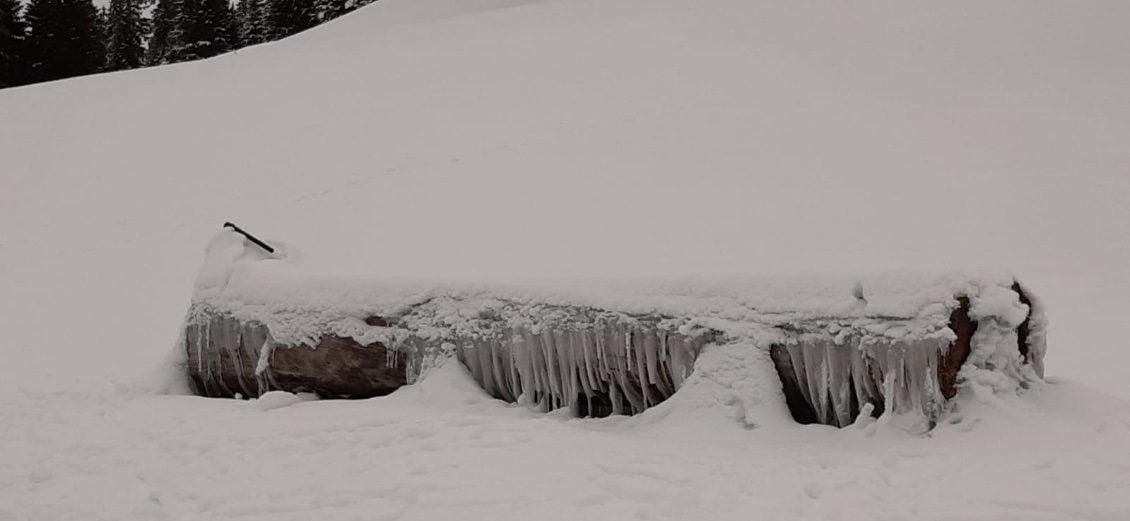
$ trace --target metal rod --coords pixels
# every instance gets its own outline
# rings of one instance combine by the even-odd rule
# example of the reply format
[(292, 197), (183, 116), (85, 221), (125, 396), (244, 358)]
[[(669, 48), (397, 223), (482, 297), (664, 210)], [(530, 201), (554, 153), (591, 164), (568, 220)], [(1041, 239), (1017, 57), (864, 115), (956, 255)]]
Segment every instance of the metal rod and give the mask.
[(275, 252), (274, 248), (242, 229), (233, 223), (229, 222), (225, 222), (223, 227), (232, 229), (233, 231), (242, 235), (247, 239), (264, 250), (272, 254)]

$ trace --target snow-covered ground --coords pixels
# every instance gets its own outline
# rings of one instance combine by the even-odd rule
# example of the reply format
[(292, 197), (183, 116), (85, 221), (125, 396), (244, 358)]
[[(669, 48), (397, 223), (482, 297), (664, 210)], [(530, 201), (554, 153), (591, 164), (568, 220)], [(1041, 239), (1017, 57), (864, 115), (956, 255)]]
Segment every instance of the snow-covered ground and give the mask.
[[(812, 3), (738, 0), (385, 0), (295, 38), (203, 62), (90, 77), (0, 92), (0, 519), (405, 519), (653, 519), (1130, 519), (1130, 427), (1127, 341), (1121, 323), (1130, 313), (1130, 179), (1130, 3), (1115, 1), (894, 2)], [(952, 420), (925, 437), (909, 435), (894, 422), (841, 430), (794, 426), (783, 416), (749, 431), (734, 419), (736, 405), (693, 393), (639, 418), (579, 421), (534, 413), (485, 399), (455, 366), (442, 369), (418, 387), (364, 402), (307, 402), (275, 396), (258, 403), (153, 395), (150, 371), (173, 346), (208, 239), (226, 219), (311, 254), (296, 261), (322, 273), (459, 280), (743, 274), (984, 267), (1014, 270), (1048, 306), (1048, 383), (1014, 399), (969, 391)]]
[(286, 406), (187, 397), (92, 393), (25, 396), (0, 406), (4, 419), (0, 452), (0, 516), (5, 519), (219, 519), (432, 520), (625, 519), (1058, 520), (1123, 521), (1130, 515), (1129, 413), (1124, 403), (1096, 402), (1094, 392), (1067, 381), (1048, 386), (1035, 400), (992, 405), (935, 429), (929, 437), (915, 437), (887, 424), (844, 428), (779, 424), (746, 431), (719, 410), (696, 415), (586, 421), (541, 415), (487, 398), (457, 365), (432, 374), (419, 388), (406, 388), (388, 397), (357, 402), (301, 402)]

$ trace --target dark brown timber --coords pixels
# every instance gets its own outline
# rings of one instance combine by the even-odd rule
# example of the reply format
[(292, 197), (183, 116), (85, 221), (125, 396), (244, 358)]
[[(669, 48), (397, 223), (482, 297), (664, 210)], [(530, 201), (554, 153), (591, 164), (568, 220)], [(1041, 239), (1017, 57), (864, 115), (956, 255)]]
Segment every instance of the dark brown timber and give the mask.
[(939, 387), (942, 394), (946, 399), (952, 399), (956, 394), (957, 374), (971, 352), (972, 338), (977, 328), (977, 323), (973, 321), (969, 315), (970, 301), (966, 296), (958, 297), (959, 307), (953, 310), (950, 317), (949, 328), (955, 333), (956, 338), (942, 357), (938, 370)]
[(256, 375), (262, 349), (269, 339), (266, 327), (257, 323), (242, 323), (229, 316), (211, 315), (187, 326), (185, 343), (189, 374), (199, 394), (212, 397), (254, 397), (268, 391), (311, 392), (327, 398), (366, 398), (388, 394), (407, 383), (406, 360), (402, 353), (391, 353), (381, 344), (362, 345), (353, 339), (334, 336), (322, 337), (316, 346), (300, 345), (276, 345), (267, 359), (265, 370)]
[(1012, 288), (1019, 296), (1020, 302), (1028, 307), (1028, 313), (1026, 318), (1022, 324), (1017, 328), (1018, 344), (1019, 351), (1024, 358), (1026, 363), (1030, 361), (1028, 340), (1030, 333), (1030, 321), (1032, 313), (1032, 303), (1029, 297), (1025, 293), (1019, 283), (1014, 281)]

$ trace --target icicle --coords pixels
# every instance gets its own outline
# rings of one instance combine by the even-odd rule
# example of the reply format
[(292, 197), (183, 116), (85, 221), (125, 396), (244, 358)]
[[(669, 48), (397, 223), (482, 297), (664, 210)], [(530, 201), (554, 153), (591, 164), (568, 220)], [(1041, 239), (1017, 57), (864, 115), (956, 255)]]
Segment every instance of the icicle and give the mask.
[(197, 355), (197, 371), (199, 375), (204, 373), (203, 366), (204, 329), (208, 326), (197, 323), (196, 327), (197, 333), (196, 349)]
[(498, 335), (492, 335), (488, 340), (487, 344), (490, 355), (494, 377), (499, 394), (504, 400), (512, 402), (517, 398), (511, 393), (511, 387), (509, 379), (510, 373), (504, 365), (506, 360), (510, 359), (508, 345), (503, 340), (508, 337), (501, 337)]
[[(207, 370), (204, 376), (207, 385), (213, 385), (212, 378), (212, 368), (211, 357), (214, 350), (212, 349), (211, 332), (212, 321), (209, 320), (204, 330), (204, 337), (202, 345), (203, 352), (208, 354), (209, 358), (207, 362), (204, 366)], [(203, 355), (200, 360), (204, 360)]]
[(931, 421), (936, 420), (937, 416), (941, 413), (942, 403), (940, 387), (936, 377), (937, 374), (938, 362), (941, 355), (940, 349), (927, 354), (931, 359), (923, 376), (927, 393), (924, 403), (927, 410), (927, 414)]
[(858, 342), (852, 338), (847, 338), (843, 347), (847, 352), (850, 359), (850, 365), (851, 379), (857, 399), (857, 406), (862, 408), (864, 404), (872, 402), (874, 396), (870, 387), (870, 374), (861, 348)]
[(630, 347), (623, 342), (629, 338), (622, 323), (617, 323), (608, 328), (616, 356), (611, 357), (616, 364), (616, 382), (622, 395), (631, 404), (629, 413), (633, 414), (643, 409), (642, 398), (635, 393), (628, 368), (630, 363)]
[(924, 411), (924, 384), (922, 380), (923, 372), (926, 366), (926, 355), (923, 350), (926, 346), (917, 343), (904, 350), (904, 388), (907, 392), (910, 404), (910, 410), (917, 411)]
[(678, 390), (682, 385), (684, 380), (683, 370), (684, 372), (684, 365), (683, 354), (676, 341), (668, 339), (665, 332), (661, 332), (661, 338), (664, 348), (668, 350), (668, 362), (672, 385)]
[(658, 367), (659, 363), (658, 344), (654, 332), (649, 329), (640, 332), (641, 346), (645, 355), (647, 373), (646, 374), (647, 380), (652, 384), (659, 384)]
[(473, 338), (468, 344), (471, 351), (469, 358), (474, 358), (478, 369), (481, 373), (481, 379), (483, 388), (490, 394), (496, 397), (500, 397), (498, 390), (499, 386), (494, 377), (493, 363), (491, 359), (491, 350), (487, 342), (480, 338)]
[(267, 340), (263, 340), (263, 344), (259, 349), (259, 363), (255, 365), (255, 376), (259, 376), (271, 368), (271, 355), (275, 354), (275, 342), (271, 341), (271, 337), (268, 335)]
[(826, 366), (829, 376), (829, 393), (836, 425), (841, 427), (851, 424), (854, 419), (851, 408), (851, 372), (852, 368), (850, 355), (849, 351), (850, 347), (838, 345), (829, 340), (821, 342), (827, 354), (827, 362)]
[[(244, 370), (242, 362), (242, 356), (244, 347), (243, 342), (243, 336), (241, 331), (239, 331), (239, 323), (234, 324), (235, 332), (235, 349), (229, 349), (229, 355), (235, 368), (237, 379), (245, 397), (251, 394), (248, 390), (244, 380)], [(232, 344), (226, 344), (230, 346)]]
[(594, 353), (590, 352), (593, 346), (590, 336), (591, 329), (586, 328), (577, 331), (577, 334), (580, 338), (580, 342), (583, 355), (584, 369), (581, 380), (582, 387), (586, 395), (590, 400), (589, 409), (591, 412), (591, 399), (594, 390), (597, 386), (595, 381), (592, 361)]
[(666, 344), (670, 350), (672, 365), (673, 378), (676, 388), (681, 387), (688, 377), (693, 366), (694, 360), (688, 353), (681, 336), (677, 335), (671, 338), (664, 336)]
[(629, 367), (632, 363), (631, 334), (631, 332), (625, 327), (621, 327), (624, 329), (623, 338), (623, 344), (627, 359)]
[(261, 396), (270, 390), (269, 380), (264, 375), (269, 372), (270, 366), (270, 360), (276, 346), (268, 334), (267, 337), (259, 351), (258, 361), (255, 369), (255, 373), (257, 384), (257, 392), (256, 396)]
[(814, 401), (809, 387), (807, 383), (807, 374), (803, 346), (796, 344), (791, 344), (786, 346), (798, 383), (799, 389), (806, 403), (813, 405)]
[[(634, 368), (636, 372), (637, 380), (641, 404), (638, 409), (633, 413), (638, 413), (650, 406), (646, 368), (646, 357), (643, 352), (638, 332), (631, 324), (625, 327), (628, 331), (625, 338), (628, 351), (636, 353)], [(634, 366), (629, 358), (629, 368)], [(634, 343), (633, 338), (637, 340)]]
[(895, 391), (897, 398), (897, 407), (895, 410), (899, 412), (906, 412), (910, 410), (917, 409), (913, 402), (914, 398), (911, 393), (912, 383), (909, 376), (907, 352), (905, 345), (897, 344), (891, 346), (890, 352), (893, 359), (892, 364), (894, 367), (895, 380), (896, 386)]
[(891, 363), (886, 353), (883, 353), (880, 359), (881, 374), (883, 375), (883, 393), (888, 412), (894, 412), (898, 410), (900, 406), (898, 398), (895, 393), (896, 381), (896, 376), (894, 372), (890, 367)]
[(557, 364), (557, 372), (559, 379), (559, 395), (560, 401), (559, 406), (569, 405), (575, 398), (576, 394), (575, 363), (574, 356), (576, 351), (571, 343), (569, 332), (559, 327), (553, 330), (554, 339), (555, 357)]
[(456, 351), (458, 360), (462, 362), (479, 386), (483, 388), (488, 394), (491, 392), (485, 380), (477, 352), (468, 346), (469, 340), (457, 340), (459, 343)]
[(607, 374), (609, 373), (605, 349), (604, 334), (605, 329), (602, 321), (598, 321), (593, 332), (593, 336), (596, 346), (598, 371), (602, 374)]
[(516, 351), (518, 355), (519, 376), (522, 388), (519, 397), (519, 403), (523, 405), (530, 406), (534, 403), (534, 397), (533, 390), (536, 384), (536, 374), (533, 368), (532, 352), (532, 335), (525, 326), (519, 326), (519, 335), (520, 337), (517, 341), (521, 343), (516, 345)]
[(805, 342), (801, 347), (803, 352), (805, 375), (805, 382), (808, 388), (808, 393), (811, 403), (819, 421), (826, 424), (829, 422), (825, 364), (825, 354), (823, 350), (809, 342)]
[(562, 379), (558, 370), (557, 361), (556, 341), (552, 330), (547, 329), (543, 329), (541, 336), (542, 342), (542, 349), (544, 356), (544, 369), (547, 376), (546, 380), (546, 384), (541, 391), (550, 393), (551, 400), (558, 399), (561, 395), (561, 383)]
[(534, 389), (538, 399), (538, 408), (543, 412), (549, 412), (549, 394), (552, 388), (554, 380), (550, 372), (550, 365), (548, 359), (550, 352), (547, 348), (547, 331), (543, 328), (536, 336), (537, 340), (535, 346), (534, 355), (534, 365), (537, 378)]
[(875, 344), (881, 351), (880, 358), (884, 375), (884, 392), (890, 412), (901, 412), (905, 410), (905, 399), (903, 391), (904, 380), (902, 376), (903, 370), (902, 357), (897, 355), (894, 348), (887, 344)]
[(582, 394), (588, 395), (591, 389), (588, 381), (586, 352), (585, 351), (584, 330), (574, 328), (569, 331), (570, 343), (573, 349), (572, 364), (572, 369), (574, 381), (574, 400), (578, 396)]
[(575, 415), (577, 410), (577, 397), (583, 392), (580, 383), (580, 377), (578, 369), (578, 363), (579, 349), (575, 330), (570, 329), (563, 332), (563, 342), (559, 342), (559, 346), (563, 345), (566, 346), (566, 359), (568, 363), (566, 371), (568, 384), (568, 388), (566, 396), (566, 402)]
[(491, 394), (501, 399), (505, 399), (505, 395), (503, 389), (504, 384), (500, 377), (500, 373), (497, 369), (496, 365), (496, 351), (493, 337), (488, 334), (484, 334), (477, 339), (475, 348), (479, 353), (480, 363), (484, 372), (488, 374), (491, 382)]
[(671, 389), (667, 384), (666, 379), (662, 377), (660, 367), (661, 363), (660, 348), (660, 344), (655, 330), (650, 328), (643, 333), (643, 347), (647, 355), (648, 377), (651, 383), (657, 387), (664, 396), (668, 396), (674, 393), (674, 389)]

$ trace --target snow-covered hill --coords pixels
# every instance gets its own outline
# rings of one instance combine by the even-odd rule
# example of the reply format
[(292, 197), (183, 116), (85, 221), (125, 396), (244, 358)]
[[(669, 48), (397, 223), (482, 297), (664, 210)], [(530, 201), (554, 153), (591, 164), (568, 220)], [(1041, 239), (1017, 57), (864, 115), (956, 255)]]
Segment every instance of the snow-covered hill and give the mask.
[[(755, 0), (385, 0), (294, 38), (202, 62), (90, 77), (0, 92), (0, 512), (0, 519), (293, 517), (411, 519), (568, 517), (574, 519), (664, 518), (895, 519), (1124, 519), (1130, 516), (1127, 405), (1086, 387), (1130, 398), (1122, 319), (1130, 313), (1130, 208), (1130, 32), (1130, 4), (1121, 1), (859, 2), (829, 5)], [(168, 352), (176, 337), (207, 239), (227, 220), (301, 248), (311, 269), (331, 273), (473, 280), (983, 267), (1013, 269), (1047, 304), (1050, 323), (1047, 372), (1055, 383), (1012, 402), (989, 396), (925, 440), (886, 425), (848, 431), (782, 425), (752, 433), (699, 416), (568, 422), (480, 402), (453, 368), (432, 387), (359, 403), (304, 403), (265, 412), (247, 404), (145, 395), (134, 380)]]

